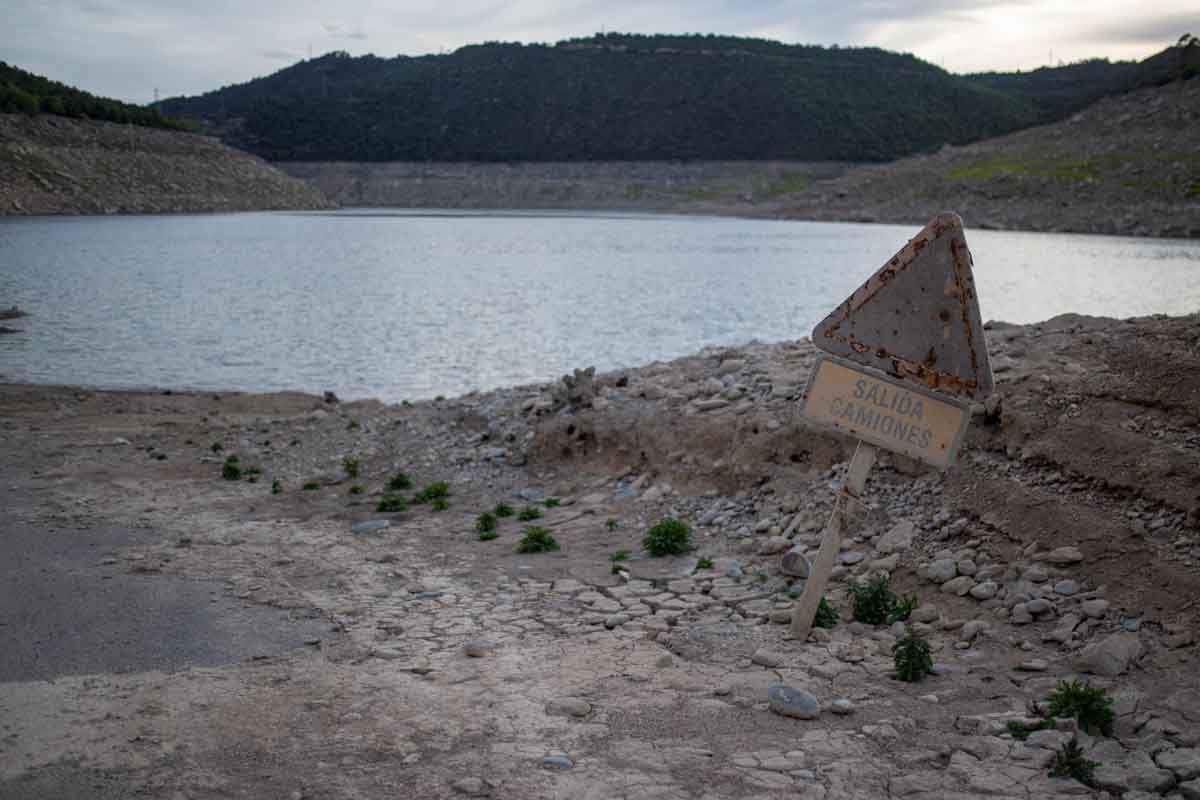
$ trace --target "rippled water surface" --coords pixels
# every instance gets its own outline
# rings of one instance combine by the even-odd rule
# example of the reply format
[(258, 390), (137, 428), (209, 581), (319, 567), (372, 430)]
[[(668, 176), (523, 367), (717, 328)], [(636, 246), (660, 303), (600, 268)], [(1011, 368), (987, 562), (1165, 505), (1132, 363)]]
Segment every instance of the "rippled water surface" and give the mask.
[[(343, 397), (420, 398), (552, 378), (576, 366), (619, 367), (688, 354), (706, 345), (798, 338), (916, 233), (916, 227), (600, 214), (460, 214), (351, 211), (335, 213), (149, 217), (0, 219), (0, 305), (20, 304), (34, 315), (6, 324), (23, 332), (0, 336), (0, 380), (119, 387), (335, 390)], [(1032, 323), (1065, 312), (1117, 316), (1200, 311), (1200, 242), (968, 230), (984, 318)]]

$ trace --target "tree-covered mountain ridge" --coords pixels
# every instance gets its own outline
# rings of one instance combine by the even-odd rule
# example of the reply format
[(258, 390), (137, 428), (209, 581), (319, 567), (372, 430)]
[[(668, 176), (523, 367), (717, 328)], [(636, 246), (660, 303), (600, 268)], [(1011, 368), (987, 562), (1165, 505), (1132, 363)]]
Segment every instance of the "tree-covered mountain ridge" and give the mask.
[(1137, 86), (1141, 64), (1100, 60), (1030, 72), (958, 76), (910, 55), (872, 48), (793, 45), (762, 39), (707, 35), (639, 35), (611, 33), (548, 45), (493, 42), (467, 46), (448, 54), (386, 58), (335, 53), (297, 63), (271, 75), (195, 97), (167, 99), (158, 107), (169, 115), (188, 117), (231, 144), (276, 161), (491, 161), (726, 160), (883, 161), (1002, 134), (1066, 116), (1102, 96)]

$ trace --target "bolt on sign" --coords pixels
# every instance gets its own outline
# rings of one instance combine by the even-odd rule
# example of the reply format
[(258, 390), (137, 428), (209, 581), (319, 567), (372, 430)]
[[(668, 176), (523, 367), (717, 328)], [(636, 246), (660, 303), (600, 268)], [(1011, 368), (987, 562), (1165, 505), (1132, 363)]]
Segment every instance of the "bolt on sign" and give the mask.
[(793, 611), (792, 636), (805, 640), (839, 549), (848, 504), (859, 499), (879, 447), (897, 452), (944, 470), (953, 465), (970, 418), (968, 402), (986, 399), (994, 388), (972, 271), (972, 259), (958, 215), (945, 212), (934, 219), (813, 330), (812, 341), (824, 353), (814, 366), (802, 403), (802, 414), (812, 425), (856, 437), (859, 443), (828, 522), (816, 560), (809, 567), (799, 545), (783, 555), (783, 571), (789, 574), (808, 574), (804, 592)]

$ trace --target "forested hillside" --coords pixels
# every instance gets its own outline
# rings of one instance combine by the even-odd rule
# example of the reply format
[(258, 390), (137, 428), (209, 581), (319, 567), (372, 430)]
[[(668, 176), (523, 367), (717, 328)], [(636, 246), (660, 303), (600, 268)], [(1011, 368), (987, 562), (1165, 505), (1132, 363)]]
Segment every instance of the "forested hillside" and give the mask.
[(195, 118), (229, 143), (272, 160), (423, 161), (517, 161), (774, 159), (879, 161), (1020, 129), (1040, 119), (1035, 103), (950, 74), (915, 57), (871, 48), (829, 48), (716, 36), (638, 36), (611, 34), (546, 46), (494, 43), (465, 47), (451, 54), (387, 59), (336, 53), (300, 63), (269, 76), (197, 97), (167, 100), (159, 107), (169, 115)]
[(187, 129), (181, 121), (164, 118), (157, 109), (129, 104), (95, 95), (26, 71), (0, 61), (0, 112), (33, 114), (46, 113), (63, 116), (171, 129)]

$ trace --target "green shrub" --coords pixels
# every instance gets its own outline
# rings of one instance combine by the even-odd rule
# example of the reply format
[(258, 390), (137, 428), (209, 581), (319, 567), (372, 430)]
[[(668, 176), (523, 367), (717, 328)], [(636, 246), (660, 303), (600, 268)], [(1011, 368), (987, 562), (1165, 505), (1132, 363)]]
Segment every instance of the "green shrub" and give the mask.
[(273, 479), (271, 489), (272, 494), (277, 495), (282, 492), (282, 482), (278, 479)]
[(477, 517), (476, 526), (476, 530), (481, 533), (494, 532), (497, 527), (497, 518), (492, 512), (483, 512)]
[(905, 635), (899, 639), (893, 647), (894, 663), (897, 677), (906, 682), (916, 682), (921, 680), (928, 674), (932, 673), (932, 663), (930, 647), (926, 640), (910, 628), (906, 629)]
[(226, 480), (233, 481), (240, 480), (243, 474), (236, 455), (231, 455), (225, 460), (222, 470), (222, 477)]
[(1103, 688), (1093, 687), (1088, 683), (1073, 681), (1060, 681), (1049, 697), (1049, 707), (1048, 712), (1051, 717), (1074, 717), (1082, 729), (1090, 733), (1110, 734), (1114, 717), (1111, 699)]
[(620, 525), (619, 521), (615, 518), (608, 518), (605, 523), (608, 531), (615, 531)]
[(408, 510), (408, 504), (404, 497), (398, 494), (392, 493), (385, 493), (377, 504), (376, 510), (380, 512), (402, 512)]
[(441, 499), (443, 501), (450, 496), (450, 488), (448, 483), (444, 481), (436, 481), (429, 484), (413, 497), (413, 502), (417, 504), (421, 504)]
[(714, 563), (712, 559), (704, 557), (698, 559), (695, 570), (710, 570), (714, 568)]
[(1006, 723), (1007, 731), (1017, 740), (1024, 741), (1031, 733), (1041, 730), (1052, 730), (1056, 727), (1053, 719), (1044, 719), (1032, 724), (1027, 724), (1023, 722), (1015, 720), (1011, 720)]
[(1068, 741), (1056, 752), (1050, 766), (1049, 773), (1050, 777), (1071, 778), (1091, 787), (1094, 781), (1094, 770), (1099, 764), (1086, 758), (1083, 749), (1074, 741)]
[(320, 482), (315, 480), (311, 480), (305, 482), (302, 486), (302, 490), (307, 491), (314, 491), (320, 489)]
[(445, 511), (450, 507), (447, 499), (443, 497), (435, 497), (430, 501), (431, 509), (436, 512), (440, 512)]
[(537, 553), (555, 551), (560, 549), (559, 544), (548, 529), (533, 526), (525, 527), (523, 538), (518, 542), (517, 553)]
[(211, 450), (214, 454), (219, 453), (223, 450), (223, 445), (219, 442), (214, 442), (211, 446)]
[(643, 539), (643, 546), (653, 556), (657, 557), (667, 555), (682, 554), (690, 548), (690, 529), (688, 525), (679, 520), (667, 517), (651, 527)]
[(343, 468), (347, 476), (352, 479), (358, 478), (360, 474), (361, 464), (359, 457), (346, 456), (343, 460)]
[(553, 508), (561, 506), (561, 500), (556, 497), (547, 497), (543, 502), (544, 506), (548, 508)]
[(839, 620), (839, 614), (836, 608), (831, 605), (823, 596), (819, 602), (814, 618), (813, 627), (828, 629), (833, 628)]
[(481, 531), (478, 536), (479, 540), (484, 541), (489, 541), (498, 538), (498, 533), (492, 529), (488, 531)]
[(521, 521), (531, 521), (539, 519), (543, 516), (542, 511), (534, 506), (527, 506), (517, 515), (517, 519)]
[(412, 488), (413, 482), (405, 472), (401, 471), (395, 474), (388, 482), (385, 488), (390, 491), (403, 491)]
[(501, 502), (497, 504), (493, 510), (494, 515), (498, 518), (506, 518), (514, 515), (514, 509), (506, 503)]
[(630, 555), (630, 551), (626, 549), (617, 549), (610, 557), (610, 561), (615, 562), (626, 561)]
[(349, 495), (360, 495), (364, 493), (364, 487), (360, 485), (356, 484), (350, 487), (348, 491)]
[(898, 598), (890, 587), (890, 581), (887, 576), (881, 575), (868, 581), (852, 584), (849, 588), (853, 599), (852, 614), (854, 620), (871, 625), (891, 624), (898, 621), (906, 621), (918, 604), (917, 597)]

